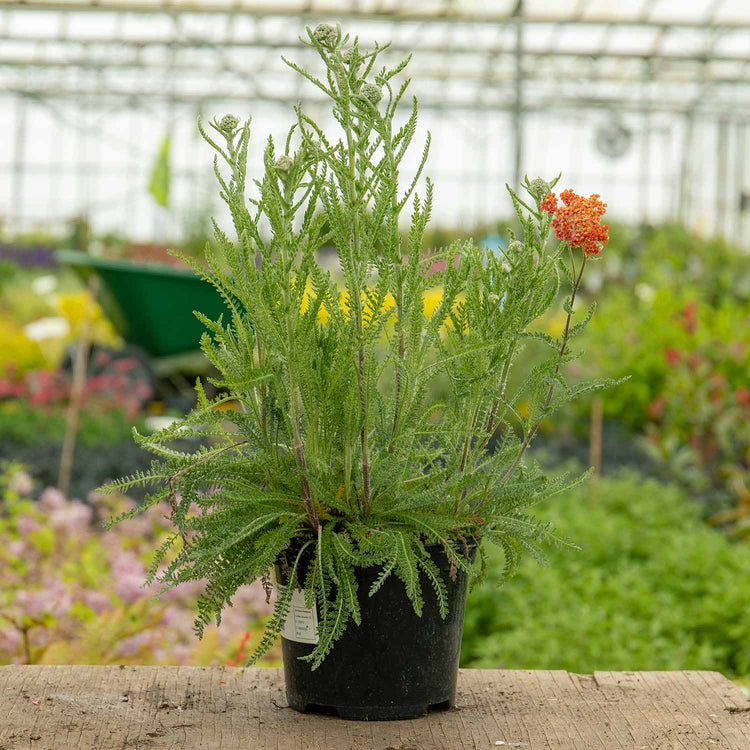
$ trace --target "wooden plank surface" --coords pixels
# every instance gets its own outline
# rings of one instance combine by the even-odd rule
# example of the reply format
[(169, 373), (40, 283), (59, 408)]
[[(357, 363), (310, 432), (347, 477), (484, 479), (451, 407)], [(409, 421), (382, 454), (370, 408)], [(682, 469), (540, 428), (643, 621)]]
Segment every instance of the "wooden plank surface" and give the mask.
[(219, 750), (473, 750), (488, 748), (524, 748), (531, 750), (750, 750), (750, 703), (739, 689), (717, 672), (598, 672), (590, 676), (557, 671), (461, 670), (457, 709), (409, 721), (387, 722), (351, 722), (332, 717), (299, 714), (286, 706), (281, 670), (184, 667), (0, 666), (0, 750), (146, 750), (152, 748)]

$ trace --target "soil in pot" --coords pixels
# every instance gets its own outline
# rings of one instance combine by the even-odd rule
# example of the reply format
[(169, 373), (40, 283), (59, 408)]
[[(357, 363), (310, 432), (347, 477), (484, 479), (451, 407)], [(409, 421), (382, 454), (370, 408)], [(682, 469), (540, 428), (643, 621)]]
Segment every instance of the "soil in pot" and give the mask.
[(366, 595), (380, 571), (378, 567), (356, 569), (362, 619), (361, 626), (350, 622), (346, 631), (316, 670), (311, 670), (310, 663), (299, 659), (313, 652), (318, 613), (306, 608), (302, 591), (296, 591), (290, 614), (282, 634), (282, 644), (287, 697), (290, 706), (300, 711), (336, 714), (345, 719), (368, 720), (388, 720), (414, 718), (431, 711), (449, 709), (455, 705), (457, 676), (468, 576), (457, 570), (455, 582), (448, 576), (450, 565), (441, 547), (435, 546), (429, 549), (447, 584), (449, 609), (446, 619), (441, 618), (436, 595), (429, 581), (422, 574), (424, 604), (421, 618), (415, 613), (401, 581), (394, 575), (388, 577), (379, 591), (372, 597)]

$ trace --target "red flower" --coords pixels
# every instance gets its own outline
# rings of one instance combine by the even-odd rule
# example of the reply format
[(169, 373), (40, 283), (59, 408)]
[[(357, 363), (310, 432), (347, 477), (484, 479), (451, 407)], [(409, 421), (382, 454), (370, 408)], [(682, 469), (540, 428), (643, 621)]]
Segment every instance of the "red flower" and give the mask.
[(137, 360), (131, 356), (127, 358), (119, 359), (114, 362), (112, 367), (115, 372), (119, 374), (124, 374), (129, 372), (136, 368), (138, 364)]
[(662, 415), (667, 405), (667, 398), (662, 394), (657, 397), (652, 403), (647, 406), (647, 412), (650, 418), (655, 421), (658, 421)]
[(229, 659), (226, 663), (227, 666), (233, 667), (243, 662), (246, 658), (244, 654), (244, 649), (246, 644), (250, 637), (250, 631), (246, 631), (243, 636), (238, 649), (237, 655), (234, 659)]
[(698, 304), (696, 301), (692, 301), (687, 303), (681, 312), (682, 322), (683, 327), (688, 333), (692, 334), (695, 332), (697, 325), (697, 310)]
[(554, 193), (548, 193), (544, 200), (540, 204), (540, 208), (545, 211), (551, 214), (556, 212), (557, 208), (557, 199)]
[(598, 194), (592, 194), (588, 199), (578, 195), (569, 188), (561, 192), (562, 207), (558, 207), (557, 199), (554, 193), (549, 193), (539, 205), (542, 210), (554, 215), (551, 226), (557, 239), (568, 242), (571, 247), (580, 247), (586, 256), (598, 256), (609, 239), (608, 235), (609, 225), (601, 224), (600, 218), (606, 212), (607, 204), (600, 202)]
[(677, 349), (669, 347), (664, 350), (664, 355), (667, 362), (670, 367), (674, 367), (679, 364), (682, 360), (682, 352)]
[(739, 387), (735, 393), (736, 400), (739, 405), (745, 407), (750, 406), (750, 388), (746, 387)]

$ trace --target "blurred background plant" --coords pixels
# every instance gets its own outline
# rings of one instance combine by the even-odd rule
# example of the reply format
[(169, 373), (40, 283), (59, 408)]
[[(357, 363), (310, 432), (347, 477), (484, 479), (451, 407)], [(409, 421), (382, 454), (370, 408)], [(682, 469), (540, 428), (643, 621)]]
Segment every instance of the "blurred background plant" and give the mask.
[[(34, 489), (32, 480), (19, 466), (7, 466), (0, 482), (2, 509), (0, 531), (0, 663), (61, 664), (173, 664), (218, 665), (235, 661), (239, 650), (257, 645), (269, 609), (261, 586), (243, 588), (218, 629), (213, 626), (199, 642), (192, 631), (195, 601), (201, 586), (180, 586), (156, 601), (153, 589), (142, 588), (153, 545), (158, 545), (168, 533), (164, 517), (169, 508), (154, 505), (145, 515), (119, 525), (116, 529), (103, 531), (101, 520), (132, 507), (133, 502), (123, 497), (90, 495), (85, 502), (66, 499), (56, 488), (47, 487), (35, 502), (29, 498)], [(279, 652), (271, 653), (266, 663), (278, 662)]]
[(700, 343), (687, 350), (667, 349), (664, 353), (670, 367), (663, 389), (649, 405), (649, 445), (672, 479), (702, 501), (706, 512), (713, 512), (708, 521), (726, 528), (732, 534), (745, 537), (750, 536), (750, 365), (750, 330), (746, 323), (736, 340), (718, 340)]
[(600, 312), (585, 334), (588, 349), (603, 371), (619, 376), (630, 373), (630, 380), (606, 396), (605, 416), (622, 422), (635, 429), (643, 429), (649, 420), (648, 407), (664, 386), (671, 368), (664, 353), (669, 350), (685, 350), (708, 341), (735, 341), (741, 338), (750, 318), (750, 278), (746, 272), (747, 256), (744, 251), (732, 247), (722, 240), (705, 239), (672, 224), (657, 229), (650, 228), (639, 231), (616, 227), (612, 233), (609, 252), (598, 267), (601, 276), (594, 280), (594, 288), (606, 284), (606, 294), (601, 295)]
[(595, 670), (696, 669), (718, 670), (731, 677), (748, 679), (750, 672), (750, 581), (746, 573), (750, 564), (750, 546), (736, 544), (701, 522), (701, 508), (681, 489), (628, 473), (601, 480), (594, 501), (585, 485), (561, 497), (559, 501), (539, 513), (583, 548), (576, 555), (552, 550), (550, 567), (541, 569), (531, 561), (525, 560), (517, 577), (499, 590), (500, 560), (490, 566), (488, 578), (470, 595), (466, 611), (462, 664), (473, 667), (562, 669), (589, 674)]
[[(61, 440), (64, 432), (64, 411), (70, 402), (71, 382), (65, 370), (35, 369), (19, 374), (12, 372), (0, 380), (0, 436), (22, 443), (36, 442), (45, 439)], [(115, 372), (91, 376), (86, 379), (83, 390), (82, 421), (79, 439), (86, 444), (95, 445), (114, 439), (124, 439), (130, 435), (132, 425), (140, 421), (143, 405), (153, 396), (153, 390), (147, 382), (129, 376), (138, 364), (134, 358), (117, 360)]]

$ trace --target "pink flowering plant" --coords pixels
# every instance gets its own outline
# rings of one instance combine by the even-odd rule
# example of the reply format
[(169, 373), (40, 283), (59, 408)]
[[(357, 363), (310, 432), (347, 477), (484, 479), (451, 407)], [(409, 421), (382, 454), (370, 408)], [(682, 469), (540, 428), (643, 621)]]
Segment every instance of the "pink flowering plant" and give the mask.
[[(106, 532), (101, 531), (101, 517), (131, 508), (135, 505), (124, 497), (107, 498), (93, 493), (88, 503), (66, 499), (57, 489), (47, 488), (36, 501), (31, 500), (32, 481), (20, 467), (9, 467), (0, 481), (0, 500), (4, 511), (0, 521), (0, 663), (46, 663), (219, 664), (235, 660), (241, 647), (257, 644), (268, 609), (261, 586), (243, 588), (238, 594), (236, 610), (227, 617), (221, 629), (212, 629), (203, 644), (196, 646), (191, 630), (195, 601), (202, 584), (196, 582), (173, 589), (159, 602), (153, 598), (154, 590), (143, 585), (150, 550), (167, 536), (166, 506), (153, 505), (145, 514)], [(249, 636), (243, 634), (251, 623)]]
[[(83, 388), (82, 407), (93, 414), (100, 414), (120, 409), (131, 422), (137, 417), (144, 401), (153, 396), (153, 388), (146, 382), (130, 375), (136, 369), (138, 362), (130, 357), (116, 361), (112, 372), (104, 372), (88, 377)], [(71, 378), (61, 370), (38, 369), (16, 374), (12, 372), (0, 379), (0, 402), (9, 400), (16, 401), (20, 400), (48, 414), (67, 406), (71, 396)]]
[[(12, 370), (0, 379), (0, 435), (6, 439), (23, 442), (36, 442), (41, 439), (60, 439), (65, 430), (65, 415), (71, 396), (71, 382), (69, 374), (60, 369), (54, 370), (38, 369), (19, 373)], [(144, 403), (153, 397), (153, 390), (150, 384), (137, 375), (137, 362), (132, 358), (123, 358), (114, 362), (110, 370), (90, 375), (84, 384), (80, 410), (80, 440), (98, 443), (103, 439), (127, 439), (132, 424), (137, 423), (142, 415)]]

